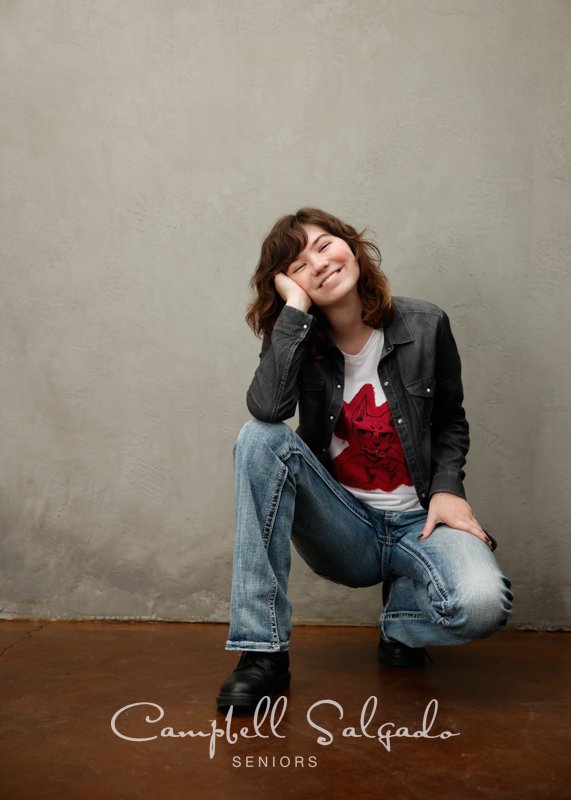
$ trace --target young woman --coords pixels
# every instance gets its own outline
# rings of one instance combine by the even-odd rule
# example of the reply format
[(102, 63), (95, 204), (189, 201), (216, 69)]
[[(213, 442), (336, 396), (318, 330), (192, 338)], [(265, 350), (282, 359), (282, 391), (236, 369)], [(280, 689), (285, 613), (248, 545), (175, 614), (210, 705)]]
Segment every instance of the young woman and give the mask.
[[(241, 431), (234, 448), (237, 531), (234, 559), (228, 650), (243, 651), (236, 669), (221, 685), (217, 706), (254, 708), (260, 698), (288, 687), (291, 608), (287, 595), (291, 541), (315, 574), (354, 588), (384, 582), (378, 659), (387, 666), (419, 666), (425, 662), (425, 646), (462, 644), (504, 628), (511, 610), (512, 592), (492, 553), (496, 543), (482, 528), (465, 498), (463, 479), (469, 440), (463, 401), (460, 360), (447, 315), (432, 303), (391, 296), (377, 246), (340, 219), (319, 209), (305, 208), (278, 220), (263, 243), (260, 259), (251, 283), (256, 295), (245, 317), (256, 334), (264, 336), (260, 361), (247, 394), (247, 406), (254, 418)], [(298, 408), (299, 424), (296, 433), (284, 423)]]

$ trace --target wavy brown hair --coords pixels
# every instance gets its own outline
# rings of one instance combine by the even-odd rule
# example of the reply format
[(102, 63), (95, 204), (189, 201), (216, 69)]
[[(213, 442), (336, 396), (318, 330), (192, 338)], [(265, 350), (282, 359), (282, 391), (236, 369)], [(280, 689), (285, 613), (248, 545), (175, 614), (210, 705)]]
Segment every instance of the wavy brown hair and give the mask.
[[(308, 241), (303, 224), (316, 224), (332, 235), (341, 238), (349, 245), (359, 264), (360, 274), (357, 285), (363, 308), (362, 318), (365, 323), (375, 328), (383, 327), (389, 324), (393, 315), (392, 297), (387, 278), (381, 269), (381, 252), (374, 242), (364, 237), (366, 229), (360, 232), (333, 215), (317, 208), (303, 207), (294, 214), (286, 215), (278, 219), (262, 243), (260, 258), (249, 284), (255, 295), (248, 308), (245, 320), (257, 336), (270, 335), (285, 302), (276, 290), (274, 278), (277, 273), (284, 272), (306, 246)], [(322, 312), (313, 305), (309, 312), (323, 324), (315, 328), (319, 336), (318, 328), (323, 329), (324, 318)]]

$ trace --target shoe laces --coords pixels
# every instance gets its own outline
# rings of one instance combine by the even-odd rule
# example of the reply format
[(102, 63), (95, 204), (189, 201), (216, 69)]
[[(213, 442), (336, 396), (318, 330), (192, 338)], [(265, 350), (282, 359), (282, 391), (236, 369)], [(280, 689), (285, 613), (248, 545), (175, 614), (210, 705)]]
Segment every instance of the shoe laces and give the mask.
[(244, 651), (242, 654), (237, 666), (235, 670), (240, 670), (255, 664), (263, 668), (271, 668), (272, 664), (278, 659), (272, 659), (272, 656), (278, 655), (280, 653), (270, 653), (262, 651)]

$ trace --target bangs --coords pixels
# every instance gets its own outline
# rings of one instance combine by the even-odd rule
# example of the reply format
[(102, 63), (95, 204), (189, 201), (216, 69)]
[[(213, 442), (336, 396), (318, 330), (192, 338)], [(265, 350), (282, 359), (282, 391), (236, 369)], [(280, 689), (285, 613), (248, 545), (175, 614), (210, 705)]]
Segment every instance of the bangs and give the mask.
[(301, 224), (293, 215), (291, 219), (285, 220), (281, 230), (275, 232), (270, 242), (270, 260), (275, 266), (275, 271), (282, 271), (288, 267), (297, 257), (302, 250), (307, 246), (308, 240), (307, 234)]

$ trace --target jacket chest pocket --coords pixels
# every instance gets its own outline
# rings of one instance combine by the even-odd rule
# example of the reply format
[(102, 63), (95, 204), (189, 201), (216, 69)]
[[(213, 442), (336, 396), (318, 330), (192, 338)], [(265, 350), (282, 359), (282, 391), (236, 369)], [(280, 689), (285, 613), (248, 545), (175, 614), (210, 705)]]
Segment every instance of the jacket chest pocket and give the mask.
[(420, 379), (406, 385), (407, 392), (418, 414), (422, 430), (429, 427), (431, 419), (434, 399), (436, 391), (436, 382), (434, 377)]
[(299, 398), (300, 414), (304, 412), (312, 414), (316, 412), (323, 401), (325, 389), (325, 383), (324, 378), (312, 378), (314, 379), (300, 381), (299, 393)]

